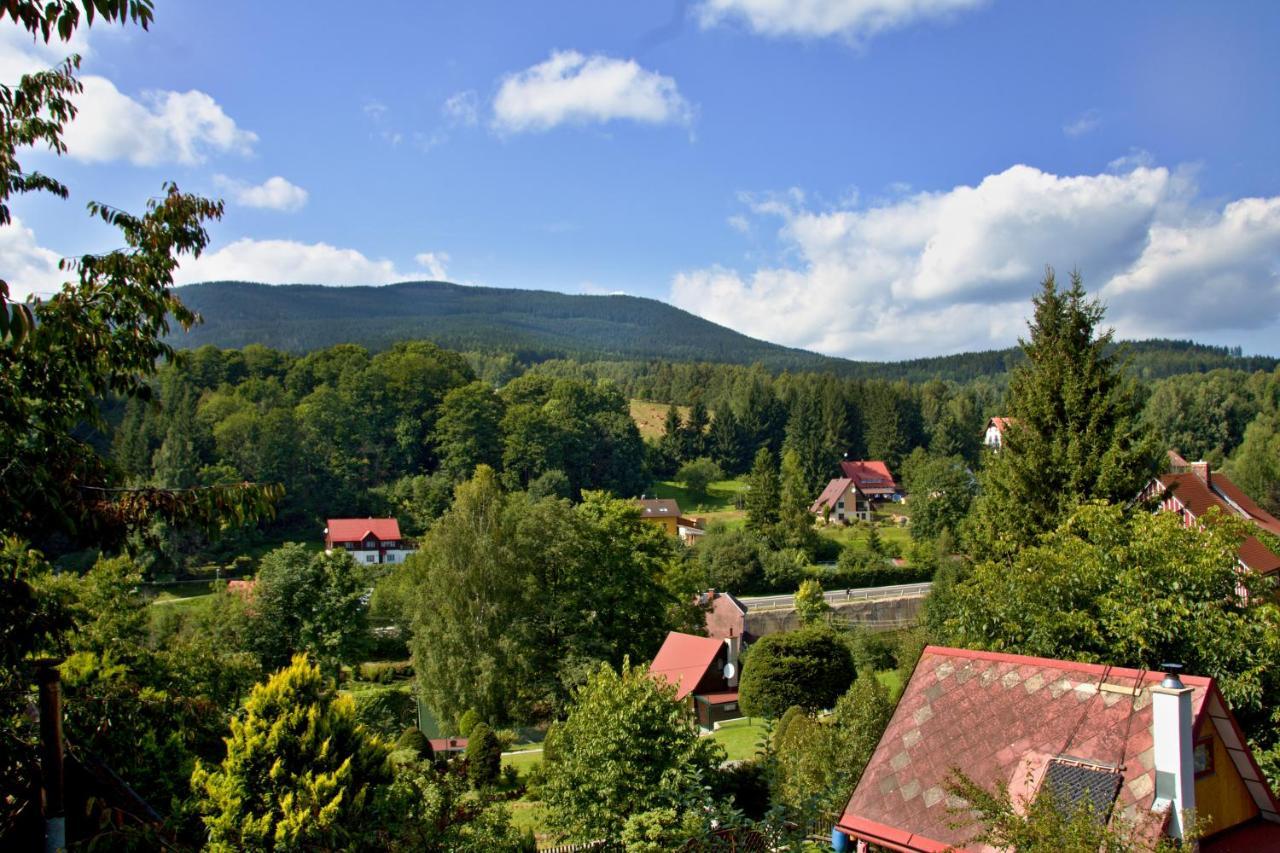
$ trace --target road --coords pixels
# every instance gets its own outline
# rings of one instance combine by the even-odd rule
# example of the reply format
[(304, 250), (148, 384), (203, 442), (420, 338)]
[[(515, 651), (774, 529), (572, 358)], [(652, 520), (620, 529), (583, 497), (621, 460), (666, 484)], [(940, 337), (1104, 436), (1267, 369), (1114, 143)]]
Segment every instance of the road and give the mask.
[[(824, 592), (825, 599), (833, 605), (848, 601), (924, 596), (931, 588), (931, 582), (918, 583), (828, 591)], [(788, 609), (794, 607), (794, 594), (781, 595), (737, 597), (750, 610)]]

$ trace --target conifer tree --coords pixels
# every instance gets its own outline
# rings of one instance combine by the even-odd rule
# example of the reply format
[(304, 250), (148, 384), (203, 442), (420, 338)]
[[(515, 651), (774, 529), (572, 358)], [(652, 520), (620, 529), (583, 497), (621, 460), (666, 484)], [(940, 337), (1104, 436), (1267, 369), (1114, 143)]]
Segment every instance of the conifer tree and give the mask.
[(746, 466), (745, 451), (740, 425), (731, 407), (725, 405), (717, 409), (707, 437), (708, 453), (726, 472), (732, 475), (742, 473)]
[(796, 454), (801, 471), (805, 492), (816, 492), (830, 477), (835, 469), (837, 460), (833, 446), (827, 442), (821, 401), (814, 390), (801, 388), (794, 399), (786, 429), (785, 449)]
[(706, 405), (699, 398), (692, 406), (687, 420), (682, 430), (683, 459), (687, 461), (707, 455), (707, 438), (706, 434), (710, 419)]
[(208, 830), (209, 851), (293, 849), (376, 849), (382, 809), (392, 781), (388, 746), (358, 724), (352, 699), (339, 696), (318, 667), (299, 655), (292, 664), (253, 689), (242, 717), (232, 719), (226, 757), (217, 769), (198, 765), (191, 780)]
[(761, 448), (757, 451), (749, 477), (749, 487), (745, 500), (747, 516), (747, 526), (754, 531), (762, 533), (769, 530), (779, 521), (780, 495), (779, 477), (773, 454), (766, 448)]
[(1124, 376), (1121, 363), (1113, 351), (1112, 330), (1099, 331), (1105, 308), (1096, 300), (1088, 298), (1078, 272), (1072, 272), (1070, 289), (1059, 290), (1052, 269), (1048, 269), (1035, 303), (1029, 339), (1019, 341), (1026, 358), (1011, 374), (1007, 411), (1012, 422), (1000, 452), (987, 454), (980, 477), (981, 492), (970, 520), (971, 543), (976, 553), (989, 557), (1031, 544), (1037, 535), (1053, 529), (1080, 503), (1094, 498), (1123, 503), (1133, 499), (1156, 471), (1159, 450), (1153, 437), (1143, 429), (1135, 384)]

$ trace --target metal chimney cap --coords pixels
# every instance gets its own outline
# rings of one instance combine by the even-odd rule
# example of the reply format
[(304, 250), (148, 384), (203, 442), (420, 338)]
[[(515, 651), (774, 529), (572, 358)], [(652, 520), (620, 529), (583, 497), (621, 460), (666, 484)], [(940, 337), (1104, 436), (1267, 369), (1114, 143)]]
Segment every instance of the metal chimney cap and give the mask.
[(1166, 662), (1161, 664), (1161, 668), (1165, 673), (1165, 677), (1161, 682), (1160, 686), (1169, 689), (1182, 689), (1184, 686), (1179, 677), (1180, 673), (1184, 668), (1184, 664), (1173, 662)]

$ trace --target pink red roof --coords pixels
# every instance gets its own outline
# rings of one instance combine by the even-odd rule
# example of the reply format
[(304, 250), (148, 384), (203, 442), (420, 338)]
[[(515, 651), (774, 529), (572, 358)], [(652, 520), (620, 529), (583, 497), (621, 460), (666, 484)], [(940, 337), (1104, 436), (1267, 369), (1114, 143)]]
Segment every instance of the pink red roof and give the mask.
[(885, 462), (874, 460), (863, 460), (849, 461), (841, 461), (842, 472), (846, 478), (852, 479), (861, 491), (865, 494), (893, 493), (897, 491), (897, 485)]
[(466, 749), (468, 742), (468, 738), (430, 738), (429, 741), (432, 747), (433, 753), (452, 752), (462, 751)]
[(683, 699), (695, 690), (699, 683), (711, 668), (723, 645), (722, 640), (674, 632), (670, 632), (650, 666), (650, 675), (663, 679), (677, 688), (677, 699)]
[[(1214, 472), (1209, 475), (1209, 484), (1192, 472), (1163, 474), (1159, 479), (1160, 486), (1171, 491), (1171, 495), (1197, 519), (1215, 507), (1225, 514), (1246, 518), (1271, 533), (1280, 535), (1280, 521), (1260, 507), (1224, 475)], [(1249, 535), (1241, 545), (1239, 554), (1243, 564), (1261, 574), (1280, 572), (1280, 557), (1255, 537)]]
[(810, 512), (821, 513), (824, 507), (829, 506), (834, 510), (838, 501), (854, 483), (853, 479), (846, 477), (831, 480), (816, 501), (811, 505)]
[(989, 419), (988, 426), (994, 426), (998, 432), (1002, 433), (1014, 422), (1013, 418), (996, 416)]
[[(1007, 786), (1015, 798), (1032, 796), (1049, 759), (1068, 756), (1079, 762), (1118, 768), (1122, 774), (1115, 812), (1133, 818), (1150, 812), (1154, 798), (1154, 779), (1151, 694), (1146, 688), (1161, 681), (1162, 673), (1039, 658), (930, 646), (925, 650), (882, 737), (838, 824), (845, 832), (895, 850), (940, 851), (964, 844), (976, 829), (953, 827), (958, 801), (945, 790), (951, 769), (958, 768), (983, 787)], [(1184, 675), (1182, 682), (1191, 689), (1196, 730), (1213, 725), (1262, 815), (1280, 821), (1279, 809), (1212, 679)]]
[(370, 535), (380, 540), (400, 540), (401, 535), (397, 519), (393, 518), (339, 518), (327, 520), (326, 538), (332, 542), (361, 542)]

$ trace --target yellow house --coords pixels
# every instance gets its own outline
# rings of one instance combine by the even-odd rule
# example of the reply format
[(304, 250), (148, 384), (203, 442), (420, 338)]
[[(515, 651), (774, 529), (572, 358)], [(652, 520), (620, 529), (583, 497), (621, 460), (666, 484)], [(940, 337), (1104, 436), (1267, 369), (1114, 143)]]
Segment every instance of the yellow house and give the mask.
[(674, 537), (678, 535), (681, 513), (678, 503), (672, 499), (640, 499), (638, 503), (641, 509), (641, 520), (662, 527), (667, 534)]

